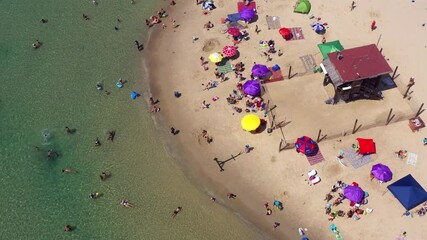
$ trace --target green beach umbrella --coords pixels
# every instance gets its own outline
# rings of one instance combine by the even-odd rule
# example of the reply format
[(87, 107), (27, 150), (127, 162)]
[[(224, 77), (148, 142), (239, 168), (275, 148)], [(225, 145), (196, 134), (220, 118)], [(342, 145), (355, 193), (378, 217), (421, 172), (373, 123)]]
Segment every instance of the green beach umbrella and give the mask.
[(324, 59), (328, 59), (328, 54), (330, 53), (339, 51), (344, 50), (344, 48), (341, 44), (339, 40), (335, 40), (337, 41), (328, 42), (323, 44), (318, 44), (318, 47), (323, 56)]
[(311, 9), (311, 5), (309, 1), (307, 0), (304, 0), (300, 1), (297, 5), (294, 10), (294, 12), (299, 13), (307, 14), (309, 13)]

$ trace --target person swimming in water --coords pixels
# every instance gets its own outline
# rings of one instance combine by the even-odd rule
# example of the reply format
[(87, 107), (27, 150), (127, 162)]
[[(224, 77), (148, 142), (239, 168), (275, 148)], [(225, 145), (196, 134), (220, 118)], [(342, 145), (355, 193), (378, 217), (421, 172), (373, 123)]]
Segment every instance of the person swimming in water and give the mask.
[(64, 228), (64, 231), (69, 232), (73, 230), (71, 226), (69, 225), (65, 225), (67, 226), (64, 226), (63, 230)]
[(78, 171), (70, 169), (66, 169), (68, 168), (64, 169), (61, 171), (64, 173), (77, 173)]
[(53, 149), (49, 149), (51, 150), (48, 150), (47, 155), (47, 160), (51, 160), (55, 155), (55, 157), (59, 157), (59, 154), (55, 151)]
[(101, 146), (101, 141), (100, 143), (98, 136), (95, 141), (95, 146)]
[(99, 82), (97, 82), (96, 87), (97, 90), (102, 90), (103, 88), (102, 84)]
[(103, 171), (99, 176), (102, 181), (105, 181), (110, 175), (110, 173), (108, 173), (105, 171)]
[(90, 199), (95, 199), (99, 197), (100, 195), (100, 193), (96, 192), (94, 193), (90, 193), (89, 196)]
[(115, 135), (115, 131), (110, 131), (108, 132), (108, 136), (107, 140), (111, 140), (113, 142)]
[(121, 200), (120, 203), (121, 206), (129, 208), (132, 208), (133, 206), (129, 201), (124, 199), (125, 200)]
[(182, 211), (182, 207), (178, 207), (173, 211), (172, 215), (171, 213), (172, 218), (175, 218), (177, 214), (181, 212)]

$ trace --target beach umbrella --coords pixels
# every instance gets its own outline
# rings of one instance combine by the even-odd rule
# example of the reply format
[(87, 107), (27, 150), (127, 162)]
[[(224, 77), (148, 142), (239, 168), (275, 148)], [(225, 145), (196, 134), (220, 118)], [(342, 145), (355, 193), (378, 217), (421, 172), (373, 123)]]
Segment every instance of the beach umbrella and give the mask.
[(223, 55), (227, 56), (228, 57), (232, 57), (236, 54), (237, 50), (235, 46), (225, 46), (223, 49)]
[(235, 27), (232, 27), (227, 30), (228, 34), (230, 34), (232, 36), (236, 37), (240, 35), (241, 34), (239, 29)]
[(380, 163), (379, 164), (373, 165), (372, 168), (371, 172), (374, 176), (377, 179), (384, 182), (389, 181), (392, 179), (392, 173), (389, 167)]
[(260, 118), (257, 115), (253, 114), (247, 114), (242, 118), (241, 123), (242, 128), (247, 131), (251, 131), (255, 130), (260, 126), (261, 122)]
[(220, 53), (216, 52), (213, 53), (208, 56), (210, 57), (208, 57), (211, 62), (216, 63), (221, 62), (223, 58), (223, 57)]
[(343, 193), (344, 191), (344, 196), (351, 201), (357, 203), (361, 202), (364, 198), (365, 194), (363, 190), (358, 186), (348, 186), (344, 188)]
[(256, 80), (249, 80), (244, 83), (243, 88), (244, 93), (252, 96), (256, 96), (260, 95), (261, 91), (261, 84)]
[(239, 11), (240, 17), (240, 18), (245, 20), (246, 21), (250, 21), (255, 15), (256, 14), (254, 10), (250, 8), (243, 8), (243, 9)]
[(305, 136), (298, 138), (297, 141), (296, 140), (295, 145), (297, 152), (299, 152), (304, 154), (307, 156), (311, 156), (317, 153), (317, 145), (315, 141), (310, 138), (306, 136)]
[(320, 33), (324, 31), (325, 29), (324, 25), (318, 22), (312, 25), (313, 30), (317, 33)]
[(252, 68), (251, 73), (252, 71), (253, 76), (260, 77), (264, 77), (262, 76), (268, 75), (266, 74), (270, 72), (270, 71), (267, 66), (260, 64), (255, 64)]
[(281, 28), (279, 29), (279, 33), (284, 39), (288, 40), (292, 38), (292, 33), (290, 29), (288, 28)]

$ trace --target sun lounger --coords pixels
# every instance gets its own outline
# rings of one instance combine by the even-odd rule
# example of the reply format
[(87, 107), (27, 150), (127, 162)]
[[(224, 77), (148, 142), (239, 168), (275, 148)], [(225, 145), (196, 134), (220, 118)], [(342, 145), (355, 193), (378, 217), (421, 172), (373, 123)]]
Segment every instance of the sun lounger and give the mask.
[(318, 172), (314, 169), (308, 172), (308, 176), (309, 178), (314, 177), (317, 173)]
[(316, 184), (320, 182), (321, 181), (320, 177), (317, 176), (315, 177), (310, 180), (311, 184), (315, 185)]

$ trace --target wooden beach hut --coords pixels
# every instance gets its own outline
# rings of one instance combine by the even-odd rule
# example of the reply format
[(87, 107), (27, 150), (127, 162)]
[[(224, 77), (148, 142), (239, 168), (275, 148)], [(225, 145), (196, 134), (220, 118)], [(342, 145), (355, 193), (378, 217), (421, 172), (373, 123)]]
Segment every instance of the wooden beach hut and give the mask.
[(381, 90), (388, 89), (383, 86), (385, 82), (394, 84), (389, 74), (393, 71), (384, 57), (374, 44), (364, 46), (328, 53), (328, 59), (325, 59), (320, 65), (325, 75), (323, 85), (333, 84), (335, 92), (333, 99), (333, 103), (336, 103), (342, 100), (346, 102), (353, 101), (359, 99), (373, 99), (378, 100), (383, 98)]

